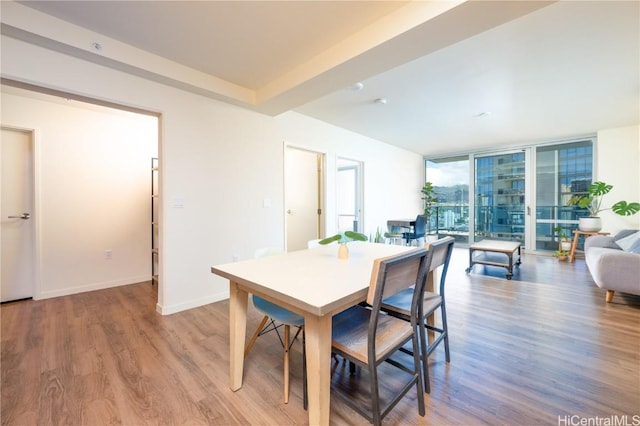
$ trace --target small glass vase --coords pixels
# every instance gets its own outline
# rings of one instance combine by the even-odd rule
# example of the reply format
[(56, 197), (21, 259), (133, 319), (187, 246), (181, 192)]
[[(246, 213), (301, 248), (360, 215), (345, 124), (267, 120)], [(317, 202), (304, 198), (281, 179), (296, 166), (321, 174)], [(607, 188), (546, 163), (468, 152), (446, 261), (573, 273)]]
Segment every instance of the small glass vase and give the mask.
[(338, 258), (341, 259), (348, 259), (349, 255), (348, 245), (346, 243), (342, 243), (340, 244), (339, 245), (338, 254)]

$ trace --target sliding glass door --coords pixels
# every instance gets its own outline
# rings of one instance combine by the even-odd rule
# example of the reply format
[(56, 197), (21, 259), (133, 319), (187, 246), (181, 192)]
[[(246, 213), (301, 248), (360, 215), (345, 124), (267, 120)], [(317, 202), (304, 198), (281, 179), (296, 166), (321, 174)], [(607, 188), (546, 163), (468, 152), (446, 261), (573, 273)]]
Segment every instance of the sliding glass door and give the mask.
[(475, 157), (475, 186), (474, 190), (475, 212), (474, 240), (491, 239), (517, 241), (524, 245), (526, 241), (527, 221), (526, 166), (526, 151), (520, 150), (516, 152)]
[(573, 195), (585, 192), (588, 186), (592, 182), (593, 170), (593, 144), (590, 139), (562, 144), (536, 147), (536, 234), (535, 241), (537, 250), (558, 250), (558, 245), (556, 227), (562, 228), (563, 233), (570, 237), (573, 230), (577, 229), (579, 215), (584, 214), (577, 207), (567, 206), (567, 202)]

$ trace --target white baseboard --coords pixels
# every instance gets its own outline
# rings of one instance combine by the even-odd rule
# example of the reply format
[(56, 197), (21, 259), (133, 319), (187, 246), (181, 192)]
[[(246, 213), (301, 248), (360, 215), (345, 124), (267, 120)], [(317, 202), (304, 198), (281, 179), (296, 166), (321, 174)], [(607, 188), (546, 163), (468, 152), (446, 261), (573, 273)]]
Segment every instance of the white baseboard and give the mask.
[(163, 315), (168, 315), (190, 309), (195, 308), (220, 301), (220, 300), (224, 300), (229, 298), (229, 293), (228, 289), (222, 292), (206, 296), (206, 297), (195, 299), (188, 301), (168, 306), (163, 306), (158, 303), (156, 306), (156, 311)]
[(42, 291), (33, 297), (34, 300), (38, 300), (63, 296), (104, 289), (150, 281), (152, 276), (148, 275), (143, 275), (145, 276), (131, 277), (118, 280), (96, 283), (73, 287), (70, 287), (62, 289), (47, 291)]

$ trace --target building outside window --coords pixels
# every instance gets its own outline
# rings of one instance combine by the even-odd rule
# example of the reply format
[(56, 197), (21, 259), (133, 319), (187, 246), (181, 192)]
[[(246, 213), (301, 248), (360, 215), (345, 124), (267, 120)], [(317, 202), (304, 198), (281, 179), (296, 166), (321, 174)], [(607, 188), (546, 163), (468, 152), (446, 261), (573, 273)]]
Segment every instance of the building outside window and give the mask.
[(460, 243), (470, 243), (487, 238), (520, 241), (526, 248), (534, 250), (556, 250), (558, 242), (553, 228), (561, 226), (568, 236), (577, 228), (578, 218), (586, 214), (584, 209), (567, 206), (567, 202), (574, 194), (585, 192), (588, 185), (592, 182), (594, 157), (594, 138), (532, 146), (519, 149), (496, 153), (474, 153), (445, 157), (425, 159), (426, 181), (433, 182), (439, 202), (434, 215), (434, 227), (440, 236), (452, 235)]

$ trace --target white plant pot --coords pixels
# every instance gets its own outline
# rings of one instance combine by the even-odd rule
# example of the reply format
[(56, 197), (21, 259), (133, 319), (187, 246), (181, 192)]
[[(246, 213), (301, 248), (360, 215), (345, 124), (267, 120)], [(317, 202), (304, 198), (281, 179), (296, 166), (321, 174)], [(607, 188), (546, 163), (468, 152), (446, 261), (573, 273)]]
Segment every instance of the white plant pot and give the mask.
[(602, 226), (601, 219), (598, 217), (580, 217), (579, 220), (579, 224), (578, 226), (581, 231), (593, 232), (597, 232), (601, 230)]
[(566, 251), (570, 251), (572, 243), (571, 241), (562, 241), (560, 244), (560, 246), (561, 250)]

